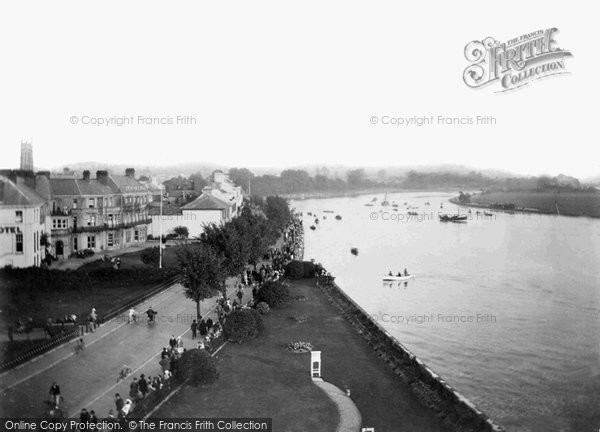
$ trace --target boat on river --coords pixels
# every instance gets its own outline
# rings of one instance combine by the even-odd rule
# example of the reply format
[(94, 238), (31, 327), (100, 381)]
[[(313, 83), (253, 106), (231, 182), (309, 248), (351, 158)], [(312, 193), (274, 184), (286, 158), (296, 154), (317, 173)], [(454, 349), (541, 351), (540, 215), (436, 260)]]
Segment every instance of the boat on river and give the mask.
[(342, 218), (342, 216), (340, 215), (336, 215), (335, 218), (337, 220), (341, 220)]
[(324, 213), (334, 213), (334, 211), (332, 210), (323, 210)]
[(315, 225), (311, 225), (310, 228), (312, 230), (316, 230), (316, 226)]
[(388, 200), (387, 199), (387, 192), (384, 197), (384, 199), (381, 203), (382, 206), (389, 206), (390, 204)]
[(415, 278), (415, 274), (409, 274), (411, 275), (403, 276), (391, 276), (387, 275), (383, 277), (383, 281), (386, 282), (403, 282), (408, 281)]
[(439, 220), (442, 222), (466, 222), (468, 217), (467, 215), (454, 215), (442, 214), (444, 215), (439, 215)]
[(354, 247), (352, 248), (351, 249), (351, 253), (356, 256), (358, 255), (358, 248)]

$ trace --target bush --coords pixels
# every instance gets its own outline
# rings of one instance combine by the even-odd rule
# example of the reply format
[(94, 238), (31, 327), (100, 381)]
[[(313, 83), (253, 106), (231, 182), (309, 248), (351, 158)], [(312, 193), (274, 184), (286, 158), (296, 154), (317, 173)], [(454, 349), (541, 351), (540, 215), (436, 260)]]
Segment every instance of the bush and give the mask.
[(294, 260), (287, 264), (285, 271), (286, 275), (287, 276), (293, 279), (310, 278), (314, 277), (316, 269), (315, 264), (309, 261), (302, 261)]
[(158, 265), (160, 252), (159, 251), (159, 247), (154, 247), (152, 248), (145, 249), (141, 252), (140, 257), (141, 261), (145, 264), (154, 266)]
[(304, 261), (303, 264), (303, 277), (306, 278), (313, 278), (315, 275), (316, 268), (314, 263), (310, 261)]
[(258, 333), (262, 333), (264, 329), (264, 324), (263, 319), (261, 315), (257, 310), (253, 309), (243, 309), (249, 311), (255, 321), (258, 332)]
[(270, 309), (269, 306), (266, 302), (262, 301), (256, 305), (256, 311), (261, 314), (263, 315), (269, 313)]
[(261, 302), (267, 303), (270, 308), (277, 307), (290, 300), (290, 294), (288, 288), (279, 281), (266, 281), (258, 291), (256, 300), (260, 303)]
[(225, 337), (230, 341), (240, 343), (246, 340), (256, 337), (262, 329), (262, 319), (259, 313), (252, 309), (242, 309), (233, 312), (227, 316), (223, 328)]
[(218, 378), (219, 375), (213, 358), (207, 351), (198, 349), (191, 349), (184, 352), (178, 361), (177, 376), (179, 379), (188, 380), (192, 386), (197, 386), (200, 384), (209, 384), (215, 382)]
[(304, 267), (303, 262), (295, 260), (287, 264), (285, 271), (286, 276), (287, 276), (293, 279), (300, 279), (304, 277)]

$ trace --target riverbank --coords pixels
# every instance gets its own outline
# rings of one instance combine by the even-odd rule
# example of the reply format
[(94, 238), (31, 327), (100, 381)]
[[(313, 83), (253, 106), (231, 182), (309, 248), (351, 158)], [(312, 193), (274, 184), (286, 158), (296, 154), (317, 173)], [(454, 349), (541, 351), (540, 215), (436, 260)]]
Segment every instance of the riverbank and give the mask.
[[(354, 197), (364, 195), (381, 195), (387, 193), (409, 193), (414, 192), (433, 193), (437, 192), (448, 193), (456, 192), (459, 188), (446, 188), (424, 189), (409, 189), (396, 186), (397, 187), (378, 188), (364, 189), (352, 191), (342, 191), (314, 192), (291, 194), (285, 194), (281, 197), (291, 200), (323, 199), (346, 197)], [(383, 196), (378, 197), (383, 199)]]
[[(310, 342), (316, 350), (322, 351), (322, 378), (344, 390), (350, 388), (352, 399), (361, 413), (364, 427), (374, 427), (376, 431), (406, 431), (421, 432), (454, 430), (442, 424), (434, 411), (422, 404), (412, 390), (381, 360), (379, 356), (340, 315), (338, 311), (316, 285), (314, 279), (303, 279), (288, 282), (291, 296), (302, 300), (294, 300), (264, 316), (265, 330), (257, 339), (241, 344), (228, 344), (216, 355), (220, 378), (215, 384), (195, 388), (187, 385), (152, 415), (156, 417), (189, 417), (192, 413), (202, 412), (204, 417), (272, 417), (274, 430), (299, 431), (309, 430), (328, 432), (334, 431), (338, 416), (336, 412), (330, 412), (333, 406), (326, 396), (311, 380), (309, 354), (292, 354), (284, 348), (288, 343), (296, 341)], [(300, 322), (292, 318), (302, 316), (307, 318)]]
[(459, 202), (457, 198), (449, 199), (452, 203), (465, 206), (505, 211), (516, 211), (524, 213), (547, 214), (570, 216), (581, 216), (595, 218), (600, 218), (600, 193), (590, 192), (487, 192), (471, 195), (469, 203)]

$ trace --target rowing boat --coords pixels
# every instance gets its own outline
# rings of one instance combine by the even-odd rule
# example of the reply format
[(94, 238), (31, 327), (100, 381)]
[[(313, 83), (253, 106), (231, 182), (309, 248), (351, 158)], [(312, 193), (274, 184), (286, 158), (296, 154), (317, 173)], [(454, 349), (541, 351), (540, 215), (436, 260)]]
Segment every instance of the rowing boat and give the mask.
[(416, 277), (415, 276), (414, 274), (410, 274), (412, 275), (404, 276), (384, 276), (383, 279), (384, 282), (398, 281), (402, 282), (403, 281), (407, 281)]

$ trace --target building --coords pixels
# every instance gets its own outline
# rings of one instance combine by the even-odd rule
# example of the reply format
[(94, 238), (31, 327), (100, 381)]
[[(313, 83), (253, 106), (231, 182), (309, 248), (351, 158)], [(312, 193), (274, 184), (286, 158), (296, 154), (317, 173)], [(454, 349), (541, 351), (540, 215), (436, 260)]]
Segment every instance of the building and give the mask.
[(230, 217), (236, 217), (241, 210), (243, 202), (243, 192), (241, 186), (236, 186), (234, 182), (230, 179), (228, 175), (219, 170), (215, 170), (212, 175), (212, 181), (209, 185), (203, 189), (203, 193), (209, 193), (215, 197), (231, 205), (230, 213)]
[(94, 179), (87, 169), (80, 178), (49, 177), (51, 216), (52, 222), (51, 239), (54, 257), (63, 259), (74, 253), (87, 249), (97, 252), (122, 248), (146, 242), (148, 227), (151, 221), (147, 209), (152, 196), (147, 187), (135, 179), (135, 169), (127, 168), (124, 175), (112, 175), (103, 170), (98, 170)]
[(26, 177), (17, 176), (18, 172), (13, 172), (12, 179), (4, 175), (0, 175), (0, 267), (10, 266), (21, 267), (39, 266), (46, 259), (46, 246), (48, 239), (50, 220), (48, 216), (48, 205), (45, 199), (37, 193), (33, 187), (34, 177), (32, 172), (28, 172)]
[(21, 142), (21, 150), (20, 169), (23, 171), (29, 171), (33, 172), (34, 168), (33, 161), (33, 153), (32, 144), (28, 142)]
[(202, 193), (199, 197), (183, 206), (177, 211), (173, 211), (171, 206), (163, 208), (163, 215), (161, 220), (158, 208), (153, 207), (151, 214), (152, 220), (151, 232), (154, 237), (160, 237), (162, 220), (162, 235), (171, 234), (176, 226), (184, 226), (188, 228), (190, 237), (198, 237), (203, 231), (205, 225), (213, 223), (219, 224), (230, 220), (238, 215), (241, 210), (243, 201), (242, 189), (234, 184), (227, 175), (219, 171), (215, 171), (212, 176), (212, 181), (202, 189)]

